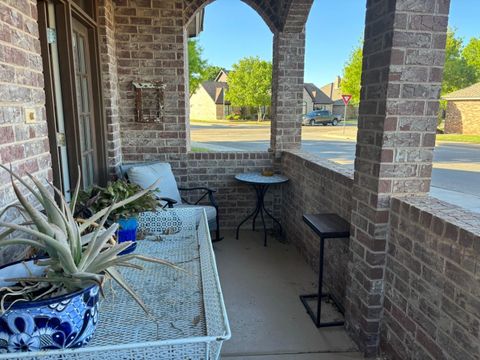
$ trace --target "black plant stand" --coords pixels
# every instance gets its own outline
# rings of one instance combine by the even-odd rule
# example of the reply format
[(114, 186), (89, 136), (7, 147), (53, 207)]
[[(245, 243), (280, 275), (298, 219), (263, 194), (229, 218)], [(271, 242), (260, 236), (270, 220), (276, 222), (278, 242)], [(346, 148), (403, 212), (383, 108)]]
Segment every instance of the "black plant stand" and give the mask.
[[(319, 235), (320, 239), (319, 270), (318, 292), (316, 294), (300, 295), (300, 299), (317, 328), (326, 327), (339, 326), (344, 324), (345, 321), (321, 322), (321, 307), (322, 299), (330, 299), (342, 314), (344, 314), (344, 309), (332, 293), (322, 293), (323, 281), (324, 244), (326, 238), (333, 239), (337, 239), (346, 238), (350, 235), (348, 222), (347, 222), (335, 214), (308, 214), (303, 216), (303, 220), (310, 226), (315, 233)], [(317, 310), (315, 314), (307, 301), (313, 299), (317, 299)]]

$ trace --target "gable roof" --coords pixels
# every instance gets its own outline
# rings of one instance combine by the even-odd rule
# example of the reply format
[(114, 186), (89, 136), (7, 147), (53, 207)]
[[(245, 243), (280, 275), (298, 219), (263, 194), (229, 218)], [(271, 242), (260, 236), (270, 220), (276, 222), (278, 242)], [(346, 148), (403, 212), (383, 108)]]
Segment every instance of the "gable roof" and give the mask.
[(307, 92), (311, 98), (314, 104), (331, 104), (333, 103), (331, 99), (321, 90), (315, 85), (312, 83), (304, 83), (304, 88)]
[[(332, 82), (321, 87), (321, 89), (331, 100), (335, 102), (339, 100), (342, 100), (342, 93), (340, 88), (335, 86), (335, 83)], [(343, 100), (342, 103), (343, 105)]]
[[(223, 104), (224, 102), (224, 98), (225, 90), (229, 88), (228, 87), (227, 83), (223, 82), (211, 81), (206, 81), (201, 84), (204, 88), (208, 94), (215, 103), (216, 104)], [(217, 92), (217, 88), (220, 88), (221, 90), (218, 94)], [(229, 102), (225, 100), (225, 104), (229, 104)]]
[(228, 77), (228, 75), (230, 72), (230, 70), (227, 70), (222, 68), (217, 75), (214, 80), (215, 81), (219, 81), (219, 80), (223, 73), (224, 74)]
[(458, 90), (448, 94), (442, 97), (442, 99), (449, 100), (480, 100), (480, 82), (477, 83), (463, 89)]

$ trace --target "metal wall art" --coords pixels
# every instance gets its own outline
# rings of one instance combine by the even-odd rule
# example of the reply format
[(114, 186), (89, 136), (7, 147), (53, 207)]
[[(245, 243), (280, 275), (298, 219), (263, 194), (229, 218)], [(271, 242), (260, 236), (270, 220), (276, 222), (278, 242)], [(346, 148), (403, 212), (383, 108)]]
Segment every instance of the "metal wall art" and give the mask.
[(163, 121), (164, 113), (164, 96), (165, 84), (160, 81), (153, 81), (149, 82), (132, 82), (135, 92), (136, 118), (136, 122), (149, 123), (158, 123)]

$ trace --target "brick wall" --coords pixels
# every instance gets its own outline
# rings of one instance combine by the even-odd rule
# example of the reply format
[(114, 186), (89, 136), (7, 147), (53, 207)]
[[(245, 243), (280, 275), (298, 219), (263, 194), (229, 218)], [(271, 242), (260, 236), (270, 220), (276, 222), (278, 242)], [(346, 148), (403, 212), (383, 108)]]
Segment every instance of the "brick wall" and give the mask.
[[(338, 214), (350, 223), (353, 176), (352, 171), (330, 161), (318, 158), (317, 156), (296, 151), (287, 151), (282, 154), (281, 168), (284, 174), (290, 178), (290, 182), (284, 185), (282, 195), (282, 224), (284, 225), (287, 239), (296, 245), (315, 271), (318, 271), (319, 238), (302, 220), (303, 213), (311, 213), (332, 212)], [(337, 299), (344, 304), (347, 275), (345, 271), (348, 261), (349, 239), (337, 239), (335, 240), (326, 240), (325, 247), (324, 279), (326, 288), (333, 292)]]
[[(166, 153), (173, 154), (186, 153), (187, 139), (186, 131), (185, 55), (183, 11), (183, 0), (156, 0), (136, 1), (114, 0), (115, 37), (118, 75), (120, 127), (123, 157), (124, 161), (148, 161), (160, 158)], [(135, 122), (135, 102), (132, 81), (154, 81), (152, 80), (165, 82), (164, 102), (165, 116), (163, 122), (147, 124)]]
[(447, 101), (447, 107), (445, 123), (445, 133), (450, 134), (463, 134), (480, 135), (480, 100), (458, 101), (452, 101)]
[[(0, 163), (6, 166), (11, 165), (14, 171), (24, 176), (27, 171), (39, 178), (51, 178), (49, 147), (47, 136), (47, 126), (44, 106), (45, 98), (43, 87), (42, 60), (40, 54), (39, 32), (38, 31), (36, 1), (20, 0), (0, 2), (0, 76), (2, 84), (0, 86)], [(12, 202), (15, 198), (9, 177), (5, 171), (0, 170), (0, 208)], [(35, 111), (36, 121), (32, 124), (26, 124), (25, 115), (28, 109)], [(2, 250), (0, 257), (0, 264), (12, 259), (15, 254), (11, 252)]]
[[(272, 154), (265, 152), (248, 153), (244, 152), (235, 152), (221, 153), (210, 153), (160, 154), (156, 160), (170, 163), (179, 187), (207, 187), (217, 190), (215, 197), (218, 203), (221, 225), (224, 229), (234, 229), (242, 219), (255, 209), (255, 193), (252, 187), (234, 180), (234, 176), (239, 173), (254, 171), (261, 171), (265, 169), (278, 169), (280, 165), (275, 163)], [(277, 187), (271, 187), (266, 195), (265, 206), (273, 212), (276, 217), (280, 217), (281, 199), (281, 189)], [(192, 192), (189, 201), (198, 198), (198, 193)], [(266, 223), (271, 229), (271, 221)], [(243, 228), (248, 229), (248, 223)]]
[[(265, 169), (271, 169), (275, 167), (272, 154), (266, 152), (250, 153), (232, 152), (234, 153), (188, 153), (186, 171), (178, 169), (186, 175), (182, 180), (182, 185), (191, 187), (198, 186), (208, 186), (218, 191), (215, 195), (219, 205), (221, 223), (223, 227), (232, 229), (236, 227), (242, 219), (254, 210), (256, 196), (252, 186), (236, 181), (233, 177), (239, 173), (251, 171), (261, 171)], [(265, 200), (265, 205), (277, 218), (280, 214), (281, 200), (281, 186), (272, 186), (268, 191)], [(248, 229), (250, 221), (241, 228)], [(271, 222), (267, 220), (267, 225), (271, 229)]]
[(480, 215), (471, 213), (429, 197), (394, 198), (391, 203), (391, 209), (386, 272), (384, 314), (381, 346), (390, 359), (449, 359), (468, 360), (479, 359), (480, 349), (480, 281)]

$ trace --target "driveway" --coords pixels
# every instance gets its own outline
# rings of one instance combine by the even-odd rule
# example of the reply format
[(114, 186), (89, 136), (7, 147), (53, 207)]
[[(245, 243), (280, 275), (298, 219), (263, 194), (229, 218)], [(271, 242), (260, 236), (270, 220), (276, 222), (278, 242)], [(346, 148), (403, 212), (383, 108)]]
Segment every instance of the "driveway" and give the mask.
[[(437, 144), (434, 155), (434, 167), (432, 177), (431, 195), (433, 196), (476, 212), (480, 212), (480, 145), (452, 143), (445, 142)], [(270, 126), (237, 126), (233, 127), (228, 125), (200, 126), (192, 125), (192, 135), (193, 146), (209, 148), (213, 151), (265, 151), (269, 148)], [(330, 126), (318, 126), (314, 127), (304, 127), (302, 133), (302, 148), (306, 151), (352, 168), (355, 155), (356, 127), (347, 126), (344, 130), (341, 126), (334, 127)]]

